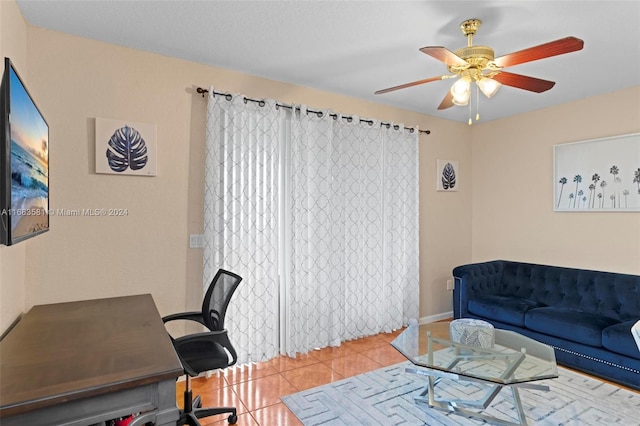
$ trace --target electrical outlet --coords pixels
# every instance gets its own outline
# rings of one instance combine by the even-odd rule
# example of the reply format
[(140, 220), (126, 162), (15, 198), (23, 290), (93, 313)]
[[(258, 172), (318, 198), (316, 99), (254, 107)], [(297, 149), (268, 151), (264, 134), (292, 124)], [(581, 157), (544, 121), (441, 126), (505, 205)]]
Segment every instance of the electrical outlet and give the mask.
[(452, 290), (454, 289), (453, 280), (449, 280), (451, 279), (447, 280), (446, 287), (447, 290)]

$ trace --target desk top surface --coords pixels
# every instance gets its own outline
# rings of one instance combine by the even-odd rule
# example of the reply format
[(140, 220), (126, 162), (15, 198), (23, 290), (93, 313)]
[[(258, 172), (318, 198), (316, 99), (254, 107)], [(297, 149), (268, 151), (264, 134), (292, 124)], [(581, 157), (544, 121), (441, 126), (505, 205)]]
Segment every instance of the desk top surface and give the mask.
[(142, 295), (34, 306), (0, 343), (0, 417), (9, 416), (64, 402), (98, 395), (178, 377), (184, 372), (151, 295)]

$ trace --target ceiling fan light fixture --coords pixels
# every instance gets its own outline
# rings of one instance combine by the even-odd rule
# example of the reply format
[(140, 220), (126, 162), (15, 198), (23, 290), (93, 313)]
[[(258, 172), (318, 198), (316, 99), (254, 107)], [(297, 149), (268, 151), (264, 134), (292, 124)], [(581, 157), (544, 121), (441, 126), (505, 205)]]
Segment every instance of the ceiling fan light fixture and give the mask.
[(463, 76), (457, 81), (453, 84), (450, 90), (452, 97), (452, 102), (456, 105), (460, 106), (464, 106), (468, 104), (470, 98), (471, 92), (470, 85), (471, 87), (471, 79), (467, 76)]
[(477, 86), (479, 87), (482, 92), (487, 98), (491, 98), (498, 90), (502, 84), (492, 78), (482, 77), (476, 81)]

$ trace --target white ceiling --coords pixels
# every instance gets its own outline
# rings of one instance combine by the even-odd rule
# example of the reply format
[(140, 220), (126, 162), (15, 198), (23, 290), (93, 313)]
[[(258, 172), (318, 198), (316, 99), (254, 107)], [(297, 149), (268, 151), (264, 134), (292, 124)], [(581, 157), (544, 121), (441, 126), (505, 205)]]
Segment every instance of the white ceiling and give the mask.
[(505, 86), (490, 100), (480, 99), (482, 122), (634, 86), (640, 84), (640, 1), (299, 1), (209, 1), (181, 0), (159, 1), (108, 1), (16, 0), (25, 18), (32, 25), (134, 48), (360, 98), (447, 119), (466, 122), (469, 116), (469, 107), (454, 107), (444, 111), (436, 110), (453, 81), (438, 81), (382, 95), (373, 95), (376, 90), (447, 73), (445, 65), (419, 51), (423, 46), (444, 46), (453, 51), (467, 44), (458, 26), (465, 19), (480, 18), (483, 23), (473, 43), (491, 46), (499, 56), (568, 36), (584, 39), (584, 50), (512, 67), (508, 71), (554, 81), (555, 87), (544, 93), (538, 94)]

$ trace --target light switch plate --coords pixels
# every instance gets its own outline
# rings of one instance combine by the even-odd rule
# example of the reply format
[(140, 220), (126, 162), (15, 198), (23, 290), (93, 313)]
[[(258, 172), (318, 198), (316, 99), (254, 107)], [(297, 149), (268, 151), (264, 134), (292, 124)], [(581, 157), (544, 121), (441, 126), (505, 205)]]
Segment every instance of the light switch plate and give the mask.
[(204, 246), (204, 235), (200, 234), (191, 234), (189, 240), (189, 247), (192, 248), (203, 248)]

